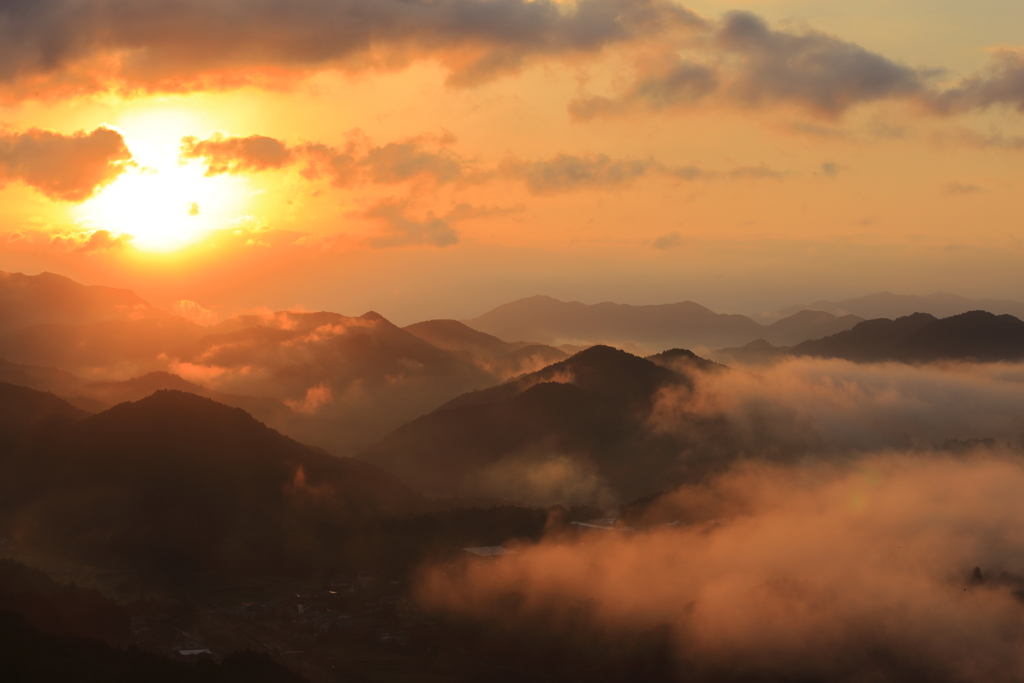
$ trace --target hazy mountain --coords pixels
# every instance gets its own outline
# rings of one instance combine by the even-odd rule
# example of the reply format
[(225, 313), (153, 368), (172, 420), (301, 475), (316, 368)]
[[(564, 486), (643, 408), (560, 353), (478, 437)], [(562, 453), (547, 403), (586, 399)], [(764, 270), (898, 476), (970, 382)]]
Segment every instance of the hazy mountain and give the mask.
[(765, 326), (744, 315), (719, 314), (692, 302), (642, 306), (608, 303), (589, 305), (578, 302), (564, 302), (545, 296), (535, 296), (502, 305), (483, 315), (465, 322), (470, 327), (506, 340), (531, 339), (551, 344), (572, 343), (598, 343), (621, 344), (630, 342), (655, 348), (690, 347), (718, 347), (742, 344), (758, 338), (768, 338), (779, 343), (790, 344), (847, 329), (859, 322), (858, 318), (846, 316), (838, 318), (829, 314), (802, 314)]
[(467, 391), (482, 388), (564, 357), (558, 350), (507, 345), (505, 353), (496, 358), (458, 357), (402, 330), (373, 312), (357, 318), (331, 313), (284, 313), (240, 316), (207, 328), (180, 318), (116, 320), (76, 325), (51, 323), (16, 329), (0, 336), (0, 379), (58, 393), (95, 412), (125, 400), (137, 400), (160, 388), (194, 392), (246, 410), (299, 439), (344, 455), (370, 443), (399, 425)]
[(944, 318), (975, 310), (981, 310), (996, 314), (1009, 314), (1024, 320), (1024, 303), (1006, 300), (984, 299), (972, 299), (952, 294), (938, 292), (927, 296), (901, 295), (888, 292), (880, 292), (856, 298), (837, 301), (820, 300), (811, 304), (791, 306), (780, 310), (776, 313), (781, 316), (789, 316), (801, 310), (811, 310), (828, 312), (837, 315), (853, 314), (866, 319), (888, 318), (893, 319), (910, 315), (917, 312), (927, 313), (939, 318)]
[(1010, 315), (996, 315), (983, 311), (973, 311), (941, 319), (922, 312), (894, 320), (882, 319), (866, 321), (847, 331), (822, 339), (796, 345), (790, 351), (795, 355), (833, 357), (859, 361), (898, 360), (908, 362), (925, 362), (937, 360), (953, 360), (988, 361), (1019, 360), (1024, 358), (1024, 322)]
[(90, 382), (80, 389), (78, 394), (69, 399), (73, 403), (80, 405), (75, 399), (83, 399), (97, 403), (106, 409), (120, 403), (140, 400), (160, 390), (176, 390), (190, 393), (205, 397), (226, 405), (243, 409), (261, 421), (273, 425), (279, 422), (292, 411), (281, 401), (270, 397), (260, 396), (247, 396), (214, 391), (167, 372), (153, 372), (129, 380), (106, 382)]
[(491, 495), (537, 503), (580, 502), (603, 505), (652, 493), (687, 475), (677, 439), (655, 433), (646, 426), (655, 397), (662, 388), (690, 386), (690, 378), (652, 362), (606, 346), (595, 346), (562, 362), (494, 388), (463, 395), (435, 411), (400, 428), (360, 455), (434, 495)]
[(848, 330), (865, 319), (851, 314), (837, 315), (822, 311), (800, 310), (765, 327), (762, 334), (758, 338), (764, 339), (777, 346), (788, 346), (812, 339), (816, 339)]
[(646, 306), (606, 303), (589, 305), (578, 302), (563, 302), (547, 296), (533, 296), (502, 305), (480, 316), (464, 322), (471, 327), (506, 340), (530, 339), (549, 344), (589, 342), (630, 342), (663, 346), (724, 345), (756, 334), (763, 327), (744, 315), (721, 315), (693, 302)]
[(496, 376), (399, 328), (374, 312), (352, 318), (333, 313), (304, 313), (282, 312), (269, 317), (229, 322), (213, 328), (213, 332), (171, 353), (170, 368), (231, 395), (266, 395), (285, 402), (291, 410), (284, 420), (275, 424), (297, 438), (343, 455), (374, 441), (404, 422), (428, 411), (464, 392), (498, 383)]
[(45, 392), (49, 392), (67, 397), (72, 396), (89, 382), (72, 373), (48, 367), (16, 364), (6, 360), (0, 359), (0, 382), (23, 386)]
[(110, 320), (133, 320), (171, 317), (168, 313), (154, 307), (129, 290), (98, 286), (85, 286), (63, 276), (45, 272), (35, 276), (0, 271), (0, 333), (28, 326), (48, 323), (81, 324)]
[(548, 345), (525, 342), (506, 342), (494, 336), (473, 329), (463, 323), (453, 320), (430, 320), (406, 326), (404, 330), (453, 355), (480, 368), (502, 380), (537, 370), (566, 358), (570, 355), (564, 351)]
[(193, 342), (206, 334), (206, 329), (178, 316), (137, 320), (113, 320), (83, 324), (49, 323), (20, 328), (0, 335), (0, 358), (19, 364), (50, 367), (89, 377), (128, 377), (167, 368), (167, 355), (177, 348)]
[[(75, 421), (66, 419), (34, 434), (23, 448), (8, 450), (0, 462), (0, 534), (31, 547), (96, 561), (151, 565), (165, 569), (193, 569), (267, 572), (311, 561), (326, 552), (328, 531), (424, 509), (424, 498), (368, 463), (321, 454), (264, 426), (242, 411), (191, 394), (161, 390), (150, 397)], [(40, 405), (55, 399), (23, 388), (24, 400)], [(54, 403), (54, 410), (70, 413), (69, 406)]]
[(790, 354), (790, 347), (776, 347), (766, 340), (762, 338), (738, 347), (724, 348), (709, 352), (709, 356), (713, 359), (724, 364), (749, 365), (762, 365), (771, 363), (780, 358)]

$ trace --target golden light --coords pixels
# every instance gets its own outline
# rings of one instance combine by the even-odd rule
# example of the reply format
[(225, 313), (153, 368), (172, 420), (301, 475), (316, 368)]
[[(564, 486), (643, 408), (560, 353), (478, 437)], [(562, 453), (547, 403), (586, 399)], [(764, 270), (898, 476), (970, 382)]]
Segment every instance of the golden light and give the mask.
[(132, 235), (132, 246), (145, 251), (167, 252), (195, 243), (214, 230), (228, 227), (243, 214), (245, 205), (252, 194), (243, 178), (227, 175), (206, 177), (201, 163), (181, 164), (178, 158), (181, 137), (197, 132), (188, 115), (180, 112), (151, 112), (115, 127), (120, 130), (137, 164), (96, 195), (79, 206), (76, 212), (78, 220), (86, 228), (109, 230), (114, 236)]

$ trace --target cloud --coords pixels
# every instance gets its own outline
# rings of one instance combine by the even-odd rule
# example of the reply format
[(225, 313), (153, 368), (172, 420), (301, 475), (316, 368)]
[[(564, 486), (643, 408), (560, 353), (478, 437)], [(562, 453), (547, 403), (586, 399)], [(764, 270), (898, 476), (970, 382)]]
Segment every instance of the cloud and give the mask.
[(374, 248), (423, 245), (439, 247), (451, 246), (459, 242), (459, 235), (450, 225), (448, 221), (429, 212), (425, 219), (419, 220), (408, 217), (406, 204), (388, 200), (378, 204), (367, 211), (364, 216), (382, 223), (383, 229), (380, 234), (370, 239), (369, 244)]
[(123, 173), (132, 156), (119, 132), (101, 126), (90, 133), (82, 131), (69, 135), (36, 129), (21, 133), (0, 134), (0, 185), (20, 180), (53, 200), (76, 202), (84, 201)]
[[(472, 563), (424, 570), (418, 597), (428, 607), (477, 620), (478, 628), (496, 627), (514, 652), (551, 652), (529, 644), (557, 642), (564, 653), (577, 646), (589, 667), (617, 661), (655, 663), (649, 645), (652, 635), (663, 634), (667, 672), (695, 672), (695, 680), (866, 680), (1011, 681), (1024, 676), (1024, 612), (1015, 593), (1024, 583), (1018, 572), (1024, 561), (1024, 514), (1017, 498), (1024, 483), (1024, 467), (1017, 459), (997, 456), (956, 457), (891, 454), (865, 459), (847, 467), (787, 468), (747, 464), (703, 486), (684, 488), (655, 507), (663, 520), (682, 514), (681, 525), (634, 533), (593, 531), (580, 540), (552, 538), (491, 563)], [(974, 566), (980, 568), (980, 580), (971, 581)]]
[(47, 242), (50, 248), (60, 251), (73, 251), (81, 253), (88, 253), (121, 248), (133, 240), (131, 235), (120, 235), (116, 237), (105, 229), (91, 231), (77, 232), (68, 232), (56, 234), (38, 233), (38, 237), (43, 237)]
[(820, 167), (820, 170), (823, 175), (833, 178), (837, 176), (841, 171), (846, 170), (846, 168), (834, 162), (823, 162)]
[(173, 306), (174, 313), (200, 325), (211, 325), (218, 322), (218, 317), (215, 312), (194, 301), (183, 299)]
[(359, 130), (348, 133), (348, 142), (342, 149), (320, 143), (307, 143), (291, 146), (279, 139), (262, 136), (235, 137), (218, 134), (204, 140), (191, 136), (182, 138), (180, 161), (201, 160), (206, 166), (206, 175), (250, 173), (282, 168), (294, 164), (303, 164), (302, 174), (308, 178), (328, 177), (335, 186), (348, 187), (361, 183), (396, 184), (412, 180), (427, 179), (438, 185), (469, 179), (473, 172), (472, 164), (443, 147), (455, 141), (451, 134), (440, 136), (422, 135), (406, 140), (375, 146)]
[(627, 187), (636, 179), (660, 168), (653, 159), (637, 160), (613, 159), (603, 154), (581, 155), (560, 154), (549, 160), (541, 161), (526, 161), (511, 159), (504, 160), (500, 167), (502, 176), (522, 180), (531, 194), (540, 195), (594, 188), (606, 189)]
[(206, 175), (235, 174), (260, 171), (284, 167), (292, 162), (292, 153), (280, 140), (260, 135), (253, 135), (246, 137), (231, 137), (220, 134), (216, 134), (209, 139), (201, 140), (193, 136), (182, 138), (179, 159), (184, 160), (201, 159), (207, 166)]
[(678, 231), (674, 231), (658, 237), (652, 243), (653, 248), (666, 251), (683, 245), (684, 241), (681, 235)]
[(753, 458), (793, 462), (807, 457), (831, 459), (890, 449), (930, 449), (951, 439), (992, 438), (1024, 447), (1024, 364), (959, 364), (916, 366), (897, 363), (861, 364), (840, 360), (791, 358), (759, 371), (734, 370), (697, 375), (693, 392), (675, 390), (663, 392), (649, 421), (653, 430), (677, 437), (682, 444), (680, 463), (697, 471), (721, 469), (737, 459)]
[(578, 98), (570, 104), (570, 113), (577, 120), (625, 113), (637, 107), (652, 110), (692, 106), (713, 96), (736, 107), (755, 108), (773, 104), (793, 104), (821, 118), (836, 118), (855, 105), (886, 99), (904, 99), (923, 94), (926, 89), (926, 75), (849, 42), (815, 31), (799, 34), (771, 29), (762, 18), (748, 12), (729, 12), (716, 26), (709, 25), (702, 41), (688, 41), (683, 47), (693, 54), (689, 59), (674, 53), (640, 71), (633, 85), (614, 97), (595, 96)]
[(1005, 105), (1024, 113), (1024, 48), (1002, 48), (995, 51), (990, 65), (985, 73), (973, 75), (964, 79), (955, 86), (930, 97), (930, 103), (939, 111), (946, 113), (954, 113), (976, 109), (984, 109), (997, 105)]
[(301, 401), (289, 400), (285, 400), (285, 404), (294, 412), (306, 414), (314, 414), (318, 411), (320, 407), (331, 402), (333, 398), (331, 388), (322, 383), (308, 389), (304, 397)]
[(817, 117), (833, 121), (855, 106), (878, 101), (902, 101), (916, 105), (926, 111), (943, 116), (1003, 105), (1024, 113), (1024, 48), (1002, 48), (995, 51), (988, 69), (945, 88), (934, 83), (940, 71), (911, 68), (853, 43), (816, 31), (795, 32), (773, 29), (760, 17), (744, 10), (727, 13), (720, 22), (706, 24), (699, 38), (685, 36), (660, 58), (639, 64), (633, 83), (615, 95), (581, 96), (570, 102), (569, 111), (574, 120), (585, 121), (596, 117), (622, 115), (637, 109), (655, 111), (692, 107), (707, 100), (730, 106), (753, 109), (771, 105), (794, 105)]
[(951, 127), (935, 132), (931, 137), (934, 142), (941, 145), (955, 143), (979, 149), (993, 148), (1014, 151), (1024, 150), (1024, 136), (1016, 135), (1007, 135), (1000, 131), (994, 131), (987, 133), (983, 133), (962, 127)]
[(81, 89), (102, 89), (111, 85), (158, 90), (235, 86), (265, 78), (269, 69), (309, 70), (339, 68), (348, 70), (395, 69), (424, 58), (440, 62), (448, 71), (451, 84), (473, 85), (516, 70), (535, 59), (597, 53), (610, 46), (686, 29), (703, 23), (695, 14), (667, 0), (583, 0), (571, 4), (550, 0), (436, 0), (429, 2), (386, 0), (183, 0), (171, 4), (144, 0), (41, 0), (4, 4), (0, 35), (0, 82), (58, 87), (69, 83)]
[[(359, 130), (348, 133), (348, 142), (340, 148), (314, 142), (289, 146), (281, 140), (259, 136), (239, 137), (215, 136), (205, 140), (190, 136), (182, 139), (181, 161), (200, 160), (207, 165), (206, 175), (250, 173), (293, 165), (302, 165), (301, 174), (308, 179), (328, 178), (334, 186), (344, 188), (367, 184), (391, 185), (409, 182), (426, 182), (431, 187), (450, 184), (475, 185), (498, 180), (522, 181), (532, 195), (547, 195), (591, 189), (628, 188), (636, 180), (650, 175), (688, 181), (721, 177), (733, 179), (780, 178), (786, 174), (764, 167), (740, 167), (722, 173), (693, 166), (669, 166), (654, 159), (621, 159), (602, 154), (560, 154), (545, 160), (526, 160), (508, 157), (492, 168), (475, 164), (446, 147), (456, 141), (450, 133), (439, 136), (426, 134), (398, 142), (375, 145)], [(451, 218), (461, 218), (457, 211)]]
[(977, 194), (985, 191), (983, 188), (977, 185), (965, 183), (951, 182), (943, 187), (942, 192), (943, 194), (948, 196)]

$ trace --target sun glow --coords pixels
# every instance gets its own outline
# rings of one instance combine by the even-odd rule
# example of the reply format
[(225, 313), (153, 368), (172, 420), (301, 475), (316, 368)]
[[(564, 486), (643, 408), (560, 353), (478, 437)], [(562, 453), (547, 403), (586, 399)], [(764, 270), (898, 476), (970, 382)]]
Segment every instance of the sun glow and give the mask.
[(193, 132), (179, 117), (151, 115), (128, 125), (118, 126), (137, 164), (96, 195), (78, 207), (77, 218), (85, 228), (109, 230), (114, 236), (130, 235), (132, 245), (141, 250), (159, 252), (172, 251), (197, 242), (212, 231), (228, 227), (244, 213), (244, 206), (251, 193), (244, 178), (229, 176), (206, 177), (201, 163), (180, 163), (178, 157), (181, 137)]

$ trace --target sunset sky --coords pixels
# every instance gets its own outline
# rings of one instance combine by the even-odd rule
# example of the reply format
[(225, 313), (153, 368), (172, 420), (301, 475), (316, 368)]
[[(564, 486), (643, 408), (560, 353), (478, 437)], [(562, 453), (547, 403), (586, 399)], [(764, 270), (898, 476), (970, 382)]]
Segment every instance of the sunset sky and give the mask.
[(753, 314), (816, 299), (855, 296), (881, 290), (1024, 299), (1024, 4), (1017, 0), (697, 0), (579, 0), (0, 0), (0, 271), (57, 272), (85, 283), (129, 287), (155, 304), (172, 310), (182, 299), (199, 303), (189, 314), (208, 321), (256, 306), (334, 310), (352, 316), (374, 309), (400, 325), (435, 317), (468, 318), (512, 299), (539, 293), (587, 302), (660, 303), (690, 299), (718, 310)]

